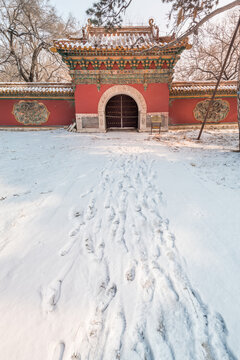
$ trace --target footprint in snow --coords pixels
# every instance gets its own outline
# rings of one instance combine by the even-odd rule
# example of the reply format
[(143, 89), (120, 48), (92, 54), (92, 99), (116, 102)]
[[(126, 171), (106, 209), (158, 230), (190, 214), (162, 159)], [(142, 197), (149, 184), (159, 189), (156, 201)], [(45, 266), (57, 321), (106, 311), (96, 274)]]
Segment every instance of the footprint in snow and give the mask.
[(140, 193), (139, 198), (139, 202), (142, 204), (140, 205), (139, 203), (139, 206), (144, 208), (147, 209), (148, 207), (147, 199), (148, 197), (144, 191), (144, 194), (141, 195)]
[(88, 337), (90, 342), (94, 341), (95, 342), (99, 335), (102, 329), (103, 325), (103, 320), (102, 315), (101, 313), (97, 313), (92, 321), (91, 321), (88, 332)]
[(126, 272), (125, 276), (128, 282), (129, 281), (133, 281), (135, 278), (135, 266), (133, 266)]
[(143, 279), (141, 285), (142, 285), (143, 293), (143, 300), (146, 302), (151, 302), (153, 298), (155, 287), (155, 282), (154, 278), (150, 277), (149, 278)]
[(53, 355), (52, 360), (63, 360), (64, 350), (65, 352), (65, 346), (64, 342), (60, 342), (55, 348), (53, 352)]
[(101, 313), (105, 312), (105, 311), (108, 307), (110, 303), (113, 299), (115, 296), (117, 292), (117, 286), (114, 284), (113, 284), (107, 288), (104, 295), (99, 304), (97, 307), (97, 312), (101, 312)]
[(78, 353), (73, 353), (71, 357), (71, 360), (81, 360), (81, 355)]
[(79, 225), (78, 227), (71, 231), (69, 235), (71, 237), (75, 237), (78, 233), (80, 229)]
[(73, 218), (76, 218), (83, 217), (83, 211), (74, 211), (73, 216)]
[(116, 215), (115, 211), (113, 207), (111, 207), (109, 212), (108, 219), (110, 223), (114, 218)]
[(43, 293), (43, 308), (45, 312), (52, 312), (55, 308), (60, 298), (61, 294), (61, 290), (62, 280), (54, 280)]
[(111, 200), (111, 194), (107, 195), (104, 205), (105, 208), (108, 209), (110, 208)]
[(85, 247), (87, 251), (89, 254), (93, 254), (95, 251), (92, 238), (90, 234), (86, 234), (84, 237)]
[(112, 320), (109, 337), (107, 341), (108, 357), (110, 359), (114, 359), (119, 360), (121, 359), (122, 345), (122, 340), (124, 333), (126, 329), (126, 320), (125, 315), (122, 309), (120, 308), (114, 315), (112, 319)]
[(125, 192), (121, 197), (119, 203), (119, 205), (118, 210), (121, 215), (124, 215), (125, 218), (126, 212), (126, 198), (127, 194), (125, 190)]
[(88, 192), (84, 193), (79, 197), (84, 198), (93, 192), (93, 189), (90, 189)]
[(87, 210), (86, 215), (86, 219), (88, 220), (92, 220), (90, 219), (94, 218), (95, 214), (96, 214), (95, 203), (95, 199), (92, 199), (89, 204)]
[(141, 212), (142, 208), (141, 210), (141, 205), (140, 204), (136, 204), (135, 207), (135, 211), (137, 212)]
[(48, 312), (52, 312), (56, 307), (57, 303), (58, 303), (61, 296), (61, 290), (62, 284), (64, 280), (67, 276), (71, 270), (74, 264), (74, 260), (73, 262), (62, 268), (61, 271), (56, 279), (51, 282), (46, 289), (42, 290), (42, 300), (43, 310), (48, 313)]
[(120, 190), (123, 188), (123, 182), (121, 180), (118, 184), (119, 191)]
[(109, 175), (110, 174), (106, 174), (104, 177), (104, 181), (107, 183), (109, 183), (110, 178)]
[(70, 241), (67, 243), (60, 249), (59, 254), (61, 256), (66, 256), (71, 250), (77, 241), (78, 240), (75, 236), (72, 241)]
[(161, 235), (162, 235), (162, 243), (169, 248), (174, 248), (175, 246), (175, 236), (171, 233), (167, 230), (169, 229), (163, 229), (163, 231)]
[[(96, 342), (99, 337), (103, 327), (104, 321), (103, 313), (105, 312), (113, 298), (115, 297), (117, 290), (116, 284), (112, 284), (111, 286), (106, 289), (102, 288), (101, 289), (100, 293), (102, 298), (99, 304), (96, 309), (94, 318), (92, 320), (89, 327), (88, 332), (88, 340), (92, 345), (97, 343)], [(104, 294), (102, 296), (102, 290), (104, 290)]]

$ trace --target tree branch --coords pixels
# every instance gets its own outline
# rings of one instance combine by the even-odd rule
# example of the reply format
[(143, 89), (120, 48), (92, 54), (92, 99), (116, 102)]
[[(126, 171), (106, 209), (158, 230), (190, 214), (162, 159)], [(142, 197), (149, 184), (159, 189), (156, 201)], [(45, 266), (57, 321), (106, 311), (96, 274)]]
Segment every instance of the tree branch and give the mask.
[(148, 52), (154, 49), (158, 49), (163, 50), (174, 45), (175, 45), (183, 40), (187, 37), (196, 32), (201, 26), (212, 18), (221, 13), (231, 9), (237, 6), (240, 6), (240, 0), (236, 0), (222, 7), (215, 10), (208, 15), (207, 15), (201, 20), (196, 24), (192, 26), (183, 34), (176, 39), (163, 46), (155, 46), (146, 50), (142, 51), (144, 53)]

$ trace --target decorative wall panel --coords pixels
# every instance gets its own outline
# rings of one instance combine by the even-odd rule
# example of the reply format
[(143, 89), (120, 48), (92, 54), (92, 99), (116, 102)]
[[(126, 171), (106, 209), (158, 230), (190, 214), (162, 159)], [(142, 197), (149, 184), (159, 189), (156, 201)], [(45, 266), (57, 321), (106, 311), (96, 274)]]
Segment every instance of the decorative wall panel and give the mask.
[[(207, 122), (214, 122), (216, 123), (222, 121), (226, 118), (228, 114), (230, 109), (229, 104), (227, 101), (220, 99), (215, 99), (209, 113)], [(210, 100), (208, 99), (198, 103), (193, 111), (195, 119), (199, 121), (203, 121), (206, 114), (207, 110)]]
[(47, 108), (44, 104), (37, 101), (38, 100), (31, 101), (27, 101), (23, 100), (14, 104), (13, 109), (13, 114), (18, 122), (25, 125), (40, 125), (48, 121), (49, 116), (50, 114)]

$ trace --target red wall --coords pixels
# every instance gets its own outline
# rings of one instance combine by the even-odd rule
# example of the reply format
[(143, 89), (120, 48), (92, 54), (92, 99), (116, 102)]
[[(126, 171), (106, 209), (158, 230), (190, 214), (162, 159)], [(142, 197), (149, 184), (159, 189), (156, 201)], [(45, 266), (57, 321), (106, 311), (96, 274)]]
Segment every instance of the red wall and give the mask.
[[(76, 113), (86, 113), (84, 114), (98, 113), (98, 104), (100, 99), (104, 92), (113, 85), (102, 85), (99, 92), (96, 85), (76, 85), (75, 95)], [(142, 84), (134, 84), (129, 86), (131, 86), (138, 90), (144, 97), (147, 105), (147, 112), (168, 112), (169, 104), (169, 90), (167, 84), (152, 84), (148, 85), (146, 92)]]
[[(98, 91), (96, 85), (77, 85), (75, 94), (76, 100), (75, 104), (73, 100), (67, 99), (36, 99), (45, 105), (50, 113), (48, 121), (40, 126), (60, 126), (69, 125), (75, 118), (75, 106), (76, 104), (76, 113), (98, 113), (98, 102), (105, 91), (111, 87), (111, 85), (102, 85), (100, 91)], [(200, 123), (194, 118), (193, 111), (198, 102), (205, 100), (205, 98), (194, 98), (170, 99), (170, 106), (169, 103), (169, 93), (167, 84), (150, 84), (145, 92), (143, 85), (140, 84), (130, 85), (138, 90), (145, 98), (148, 112), (168, 112), (169, 108), (169, 125), (198, 124)], [(1, 98), (0, 96), (0, 126), (26, 126), (16, 121), (16, 120), (12, 113), (14, 104), (22, 100), (37, 100), (33, 98), (19, 98), (15, 99)], [(227, 100), (230, 106), (230, 110), (228, 115), (224, 122), (237, 122), (237, 97), (222, 97), (222, 99)]]
[[(0, 126), (25, 126), (25, 125), (17, 121), (12, 113), (14, 104), (22, 100), (36, 100), (41, 103), (45, 105), (50, 113), (49, 117), (47, 122), (44, 123), (40, 126), (62, 126), (71, 124), (73, 119), (75, 121), (75, 105), (73, 100), (55, 99), (50, 100), (42, 99), (35, 99), (27, 98), (23, 98), (11, 99), (4, 98), (0, 98)], [(28, 126), (34, 126), (33, 124)]]
[[(198, 102), (205, 100), (207, 98), (186, 98), (182, 99), (174, 99), (170, 100), (169, 113), (169, 125), (195, 124), (199, 124), (200, 122), (196, 120), (193, 114), (193, 111)], [(223, 122), (237, 122), (237, 98), (223, 97), (221, 99), (228, 101), (230, 106), (230, 110), (226, 118)]]

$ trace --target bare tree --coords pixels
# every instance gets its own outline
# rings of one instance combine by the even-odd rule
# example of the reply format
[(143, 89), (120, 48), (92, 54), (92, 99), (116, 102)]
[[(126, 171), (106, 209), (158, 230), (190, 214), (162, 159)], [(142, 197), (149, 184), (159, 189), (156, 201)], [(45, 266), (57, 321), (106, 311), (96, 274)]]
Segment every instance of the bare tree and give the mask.
[(54, 7), (50, 5), (48, 1), (42, 0), (0, 0), (0, 79), (6, 81), (24, 81), (28, 82), (39, 81), (48, 81), (69, 79), (67, 69), (58, 54), (52, 54), (49, 49), (53, 38), (61, 36), (63, 37), (71, 35), (75, 26), (75, 21), (70, 16), (66, 22), (58, 16)]
[[(194, 36), (192, 49), (183, 53), (181, 59), (176, 65), (175, 80), (181, 81), (186, 79), (191, 80), (210, 80), (214, 81), (218, 79), (231, 39), (239, 17), (238, 11), (233, 11), (217, 23), (209, 22), (199, 29), (198, 36)], [(223, 73), (222, 80), (237, 80), (238, 72), (238, 59), (240, 55), (240, 36), (238, 36), (233, 46), (226, 66)]]
[(117, 26), (121, 25), (123, 19), (122, 15), (123, 16), (126, 10), (132, 2), (132, 0), (98, 0), (98, 1), (94, 3), (92, 7), (87, 10), (87, 16), (88, 14), (91, 18), (92, 22), (94, 25), (100, 26), (104, 25), (111, 28)]
[[(197, 32), (199, 27), (216, 15), (240, 5), (240, 0), (231, 1), (227, 5), (214, 9), (218, 4), (220, 0), (157, 0), (166, 3), (171, 3), (172, 5), (169, 18), (173, 20), (173, 32), (179, 34), (183, 30), (181, 36), (171, 43), (171, 45), (175, 42), (180, 40), (185, 37)], [(91, 17), (91, 20), (94, 25), (111, 27), (118, 26), (123, 22), (123, 16), (127, 9), (134, 0), (99, 0), (94, 3), (92, 7), (87, 10), (87, 14)]]
[[(238, 71), (237, 88), (237, 105), (238, 117), (238, 121), (239, 137), (239, 152), (240, 150), (240, 57), (239, 55), (238, 62)], [(240, 28), (239, 30), (239, 38), (240, 36)]]
[[(87, 10), (87, 14), (92, 17), (92, 23), (99, 26), (104, 25), (112, 27), (121, 24), (123, 18), (122, 17), (128, 7), (129, 7), (133, 0), (99, 0), (94, 3), (92, 7)], [(163, 3), (172, 3), (172, 8), (168, 18), (175, 17), (175, 22), (178, 26), (183, 23), (190, 18), (194, 21), (202, 15), (202, 14), (207, 15), (211, 12), (214, 6), (218, 4), (219, 0), (162, 0)]]

